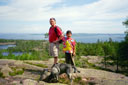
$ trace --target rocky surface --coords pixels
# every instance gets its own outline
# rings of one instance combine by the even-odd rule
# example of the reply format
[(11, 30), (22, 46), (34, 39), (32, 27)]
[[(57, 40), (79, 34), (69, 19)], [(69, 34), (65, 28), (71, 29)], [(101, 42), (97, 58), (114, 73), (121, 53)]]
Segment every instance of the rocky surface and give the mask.
[[(42, 61), (26, 60), (24, 61), (16, 60), (0, 59), (0, 85), (67, 85), (65, 84), (60, 82), (56, 83), (49, 83), (39, 80), (41, 76), (42, 71), (47, 67), (48, 68), (50, 68), (51, 67), (53, 63), (53, 59), (52, 58), (47, 61)], [(97, 85), (128, 85), (128, 77), (124, 75), (115, 73), (102, 70), (91, 69), (87, 68), (77, 68), (82, 72), (80, 73), (74, 73), (73, 76), (74, 80), (78, 81), (79, 80), (80, 82), (80, 84), (78, 82), (76, 85), (80, 85), (85, 83), (88, 85), (90, 84)], [(63, 74), (60, 78), (64, 76)], [(80, 78), (80, 79), (76, 79), (76, 78)], [(74, 82), (74, 85), (76, 84)], [(90, 62), (92, 62), (91, 60)]]

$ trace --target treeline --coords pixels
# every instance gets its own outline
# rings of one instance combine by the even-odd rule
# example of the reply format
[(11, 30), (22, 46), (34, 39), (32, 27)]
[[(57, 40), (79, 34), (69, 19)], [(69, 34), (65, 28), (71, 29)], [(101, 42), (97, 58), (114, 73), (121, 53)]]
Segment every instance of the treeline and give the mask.
[[(34, 50), (35, 49), (43, 49), (43, 44), (44, 42), (48, 42), (49, 41), (41, 40), (10, 40), (4, 39), (0, 39), (0, 44), (2, 41), (2, 43), (12, 42), (16, 42), (16, 47), (10, 47), (6, 50), (9, 52), (29, 52)], [(8, 44), (9, 44), (10, 43), (8, 43)]]
[(111, 38), (110, 37), (109, 41), (107, 41), (103, 42), (98, 40), (97, 43), (77, 43), (77, 49), (76, 54), (80, 56), (83, 55), (88, 55), (103, 56), (111, 56), (115, 55), (116, 51), (117, 46), (118, 48), (119, 42), (113, 42)]
[[(86, 56), (90, 55), (93, 56), (99, 56), (103, 57), (103, 61), (105, 66), (105, 69), (107, 64), (115, 65), (117, 66), (117, 71), (119, 71), (118, 67), (119, 68), (120, 67), (123, 69), (128, 70), (128, 41), (124, 40), (126, 41), (118, 42), (113, 42), (111, 38), (110, 37), (109, 41), (103, 42), (99, 41), (96, 43), (77, 43), (77, 49), (76, 53), (78, 57), (83, 56), (83, 55)], [(114, 61), (110, 63), (111, 62), (106, 63), (108, 62), (106, 61)]]
[(17, 40), (9, 39), (0, 39), (0, 43), (12, 42), (16, 41)]

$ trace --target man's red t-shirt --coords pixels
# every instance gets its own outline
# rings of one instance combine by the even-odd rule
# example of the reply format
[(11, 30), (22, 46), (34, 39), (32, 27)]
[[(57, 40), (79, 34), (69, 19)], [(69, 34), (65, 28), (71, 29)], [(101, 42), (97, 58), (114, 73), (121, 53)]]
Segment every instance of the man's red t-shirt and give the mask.
[[(54, 26), (53, 28), (52, 26), (49, 30), (49, 42), (52, 43), (52, 42), (57, 40), (58, 39), (58, 35), (59, 37), (62, 33), (61, 29), (57, 26)], [(58, 34), (55, 33), (55, 29), (56, 27), (57, 33)]]

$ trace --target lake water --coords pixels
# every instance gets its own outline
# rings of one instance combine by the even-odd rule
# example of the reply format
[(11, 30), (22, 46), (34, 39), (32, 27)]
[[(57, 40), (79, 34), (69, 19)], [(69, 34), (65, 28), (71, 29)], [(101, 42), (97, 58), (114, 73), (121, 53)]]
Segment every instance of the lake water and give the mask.
[[(0, 50), (5, 49), (7, 49), (9, 47), (15, 47), (17, 45), (0, 45)], [(23, 52), (12, 52), (13, 55), (18, 56), (23, 54)], [(9, 54), (9, 52), (3, 52), (2, 55), (4, 56), (8, 56)]]
[[(123, 40), (124, 40), (125, 34), (94, 34), (80, 33), (75, 33), (72, 35), (72, 39), (73, 37), (77, 42), (90, 43), (96, 43), (98, 39), (101, 41), (108, 41), (110, 37), (113, 41), (118, 41), (119, 42)], [(0, 40), (1, 38), (4, 39), (16, 39), (31, 40), (49, 40), (46, 38), (45, 37), (43, 33), (41, 34), (0, 34)]]
[(15, 47), (17, 45), (0, 45), (0, 49), (7, 49), (9, 47)]
[[(20, 56), (24, 54), (25, 53), (27, 52), (12, 52), (12, 54), (16, 56)], [(9, 52), (3, 52), (2, 55), (4, 56), (8, 56), (9, 54)], [(28, 53), (31, 54), (31, 52)]]
[[(24, 53), (22, 52), (13, 52), (12, 54), (16, 56), (22, 55)], [(9, 54), (9, 52), (3, 52), (2, 55), (4, 56), (8, 56)]]

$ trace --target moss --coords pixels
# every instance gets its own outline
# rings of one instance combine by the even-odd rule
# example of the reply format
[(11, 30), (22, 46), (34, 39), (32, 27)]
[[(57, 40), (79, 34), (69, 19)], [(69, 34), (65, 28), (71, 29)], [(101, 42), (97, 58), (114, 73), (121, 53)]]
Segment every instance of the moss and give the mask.
[(21, 71), (17, 71), (16, 74), (21, 75), (25, 72), (22, 70)]
[(17, 74), (14, 72), (9, 72), (10, 77), (11, 76), (15, 76)]
[[(90, 85), (90, 84), (84, 81), (83, 82), (81, 77), (76, 77), (73, 81), (73, 85)], [(57, 82), (70, 85), (70, 80), (67, 78), (59, 78), (59, 81)]]
[(0, 78), (5, 78), (5, 77), (1, 71), (0, 74)]
[(81, 77), (77, 77), (73, 80), (74, 84), (75, 85), (88, 85), (87, 82), (81, 80), (83, 79)]
[(34, 64), (37, 66), (45, 68), (47, 68), (49, 67), (43, 64)]
[(69, 79), (67, 78), (59, 78), (58, 82), (60, 83), (67, 84), (69, 85), (70, 83)]
[(15, 67), (11, 67), (12, 70), (15, 71), (16, 71), (16, 68)]
[(23, 70), (19, 70), (21, 71), (9, 72), (9, 74), (10, 76), (21, 75), (25, 72)]
[(18, 70), (16, 68), (12, 67), (10, 68), (14, 71), (13, 72), (9, 72), (9, 74), (10, 76), (21, 75), (24, 73), (24, 69)]
[(78, 77), (74, 79), (74, 82), (78, 82), (82, 80), (82, 78), (80, 77)]
[(65, 63), (65, 60), (59, 60), (59, 63)]
[(29, 62), (23, 62), (31, 65), (33, 65), (44, 68), (48, 68), (48, 66), (43, 64), (36, 64)]
[(83, 68), (95, 68), (96, 67), (95, 64), (88, 62), (88, 59), (76, 59), (75, 62), (76, 62), (76, 66)]

